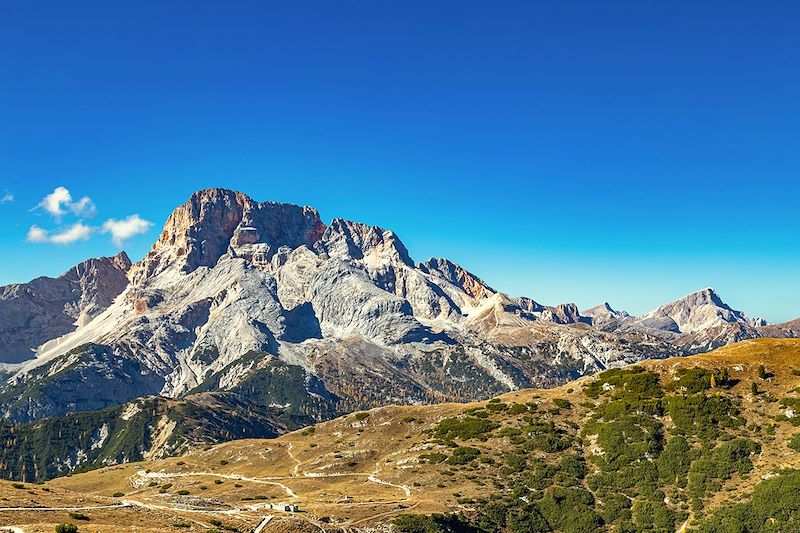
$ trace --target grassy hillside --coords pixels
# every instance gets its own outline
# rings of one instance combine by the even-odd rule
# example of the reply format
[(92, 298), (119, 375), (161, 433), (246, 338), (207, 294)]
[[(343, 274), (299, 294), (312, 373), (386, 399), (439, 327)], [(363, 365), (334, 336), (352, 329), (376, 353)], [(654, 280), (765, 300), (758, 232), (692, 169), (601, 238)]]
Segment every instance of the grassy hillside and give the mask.
[[(557, 389), (516, 391), (485, 402), (385, 408), (356, 413), (272, 439), (241, 440), (194, 451), (182, 457), (112, 467), (51, 481), (44, 487), (85, 498), (126, 500), (130, 505), (163, 514), (189, 531), (251, 529), (267, 517), (266, 531), (311, 531), (367, 528), (391, 524), (398, 531), (543, 531), (577, 532), (606, 531), (682, 531), (725, 532), (800, 531), (800, 340), (759, 340), (743, 342), (705, 355), (648, 362), (582, 379)], [(49, 512), (0, 511), (0, 523), (53, 525)], [(92, 511), (92, 531), (127, 531), (111, 512)], [(299, 505), (298, 513), (287, 512), (277, 503)]]

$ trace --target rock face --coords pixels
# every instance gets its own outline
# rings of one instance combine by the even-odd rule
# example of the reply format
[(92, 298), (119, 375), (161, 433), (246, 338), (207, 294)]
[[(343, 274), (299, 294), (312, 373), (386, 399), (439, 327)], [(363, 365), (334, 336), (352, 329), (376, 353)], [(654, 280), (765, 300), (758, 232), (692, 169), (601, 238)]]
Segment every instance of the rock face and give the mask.
[(260, 203), (239, 192), (211, 189), (198, 192), (171, 214), (151, 251), (130, 269), (127, 287), (123, 278), (129, 264), (124, 257), (96, 261), (118, 265), (102, 275), (77, 277), (74, 285), (84, 287), (68, 306), (70, 323), (29, 341), (5, 333), (2, 339), (29, 348), (48, 340), (38, 350), (36, 358), (18, 365), (0, 388), (0, 408), (6, 418), (19, 422), (124, 403), (146, 393), (177, 397), (196, 392), (228, 391), (267, 405), (279, 405), (293, 415), (321, 419), (347, 411), (391, 403), (415, 403), (482, 398), (516, 388), (556, 384), (588, 373), (649, 358), (688, 353), (762, 334), (760, 329), (723, 303), (712, 290), (702, 291), (636, 319), (605, 304), (581, 313), (573, 303), (547, 307), (529, 298), (509, 296), (496, 291), (472, 273), (445, 258), (415, 263), (395, 232), (336, 218), (327, 227), (313, 208), (269, 202)]
[(134, 286), (141, 285), (164, 270), (177, 267), (183, 272), (190, 273), (200, 267), (213, 267), (223, 255), (242, 257), (255, 264), (267, 264), (281, 247), (296, 248), (302, 245), (310, 246), (317, 242), (325, 229), (315, 209), (271, 202), (258, 203), (242, 193), (221, 189), (209, 189), (193, 195), (188, 202), (179, 207), (170, 215), (158, 240), (144, 259), (134, 267), (131, 277)]
[(30, 359), (38, 346), (49, 340), (66, 334), (87, 323), (110, 305), (129, 283), (126, 274), (132, 265), (125, 252), (115, 256), (87, 260), (74, 267), (57, 278), (40, 277), (28, 283), (0, 287), (0, 362), (12, 363)]
[(608, 301), (602, 304), (579, 312), (583, 317), (587, 318), (589, 323), (594, 327), (604, 330), (614, 330), (623, 323), (628, 321), (632, 318), (626, 311), (618, 311), (612, 308)]
[(712, 287), (691, 294), (674, 302), (661, 306), (638, 319), (636, 324), (643, 328), (650, 328), (675, 333), (690, 334), (727, 324), (739, 323), (745, 325), (750, 325), (750, 321), (740, 312), (732, 309), (724, 303)]
[[(707, 288), (688, 295), (674, 302), (660, 306), (640, 317), (632, 317), (616, 322), (617, 330), (645, 332), (668, 341), (681, 349), (682, 353), (697, 353), (735, 342), (769, 335), (765, 320), (750, 320), (745, 314), (726, 305), (713, 288)], [(790, 329), (772, 327), (772, 336), (790, 336)]]

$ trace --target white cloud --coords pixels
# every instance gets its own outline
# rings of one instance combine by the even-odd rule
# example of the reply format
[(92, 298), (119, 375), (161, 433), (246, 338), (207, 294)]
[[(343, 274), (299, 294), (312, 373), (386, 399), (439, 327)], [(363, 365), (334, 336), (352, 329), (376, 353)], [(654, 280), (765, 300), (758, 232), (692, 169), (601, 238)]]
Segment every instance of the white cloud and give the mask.
[(141, 218), (137, 213), (120, 220), (108, 219), (102, 226), (102, 232), (111, 234), (113, 243), (121, 248), (124, 240), (139, 234), (147, 232), (153, 224), (150, 222)]
[(0, 198), (0, 204), (10, 203), (14, 201), (14, 195), (10, 193), (5, 193), (5, 195)]
[(27, 236), (27, 241), (34, 243), (43, 243), (48, 242), (48, 232), (45, 230), (35, 225), (30, 227)]
[[(81, 240), (87, 240), (95, 233), (110, 234), (113, 242), (117, 247), (122, 247), (125, 240), (148, 231), (154, 225), (149, 221), (142, 219), (137, 213), (122, 219), (108, 219), (100, 227), (85, 225), (81, 219), (69, 226), (62, 226), (57, 229), (50, 230), (34, 225), (29, 228), (26, 241), (33, 243), (48, 243), (66, 245)], [(96, 206), (87, 195), (74, 202), (71, 192), (65, 187), (59, 186), (41, 200), (33, 210), (40, 209), (53, 216), (59, 226), (63, 217), (71, 214), (81, 218), (93, 216), (96, 212)]]
[(88, 196), (84, 196), (77, 202), (73, 203), (69, 206), (71, 211), (76, 215), (80, 217), (84, 217), (89, 218), (96, 214), (96, 206)]
[(96, 212), (96, 208), (91, 199), (86, 195), (74, 203), (69, 190), (62, 186), (59, 186), (51, 193), (45, 196), (42, 200), (36, 207), (43, 209), (57, 219), (71, 212), (77, 216), (84, 217), (92, 217)]
[(27, 237), (28, 242), (37, 243), (49, 243), (67, 245), (80, 240), (88, 240), (96, 228), (85, 225), (80, 221), (62, 230), (51, 234), (48, 230), (43, 229), (35, 225), (31, 226), (28, 232)]

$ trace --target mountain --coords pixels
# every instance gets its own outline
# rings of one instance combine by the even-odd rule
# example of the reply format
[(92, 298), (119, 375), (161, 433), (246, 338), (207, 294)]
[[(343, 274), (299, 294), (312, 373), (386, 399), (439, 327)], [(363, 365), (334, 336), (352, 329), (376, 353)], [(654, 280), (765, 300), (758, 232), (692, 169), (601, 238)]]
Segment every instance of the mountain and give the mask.
[(623, 323), (630, 321), (633, 317), (624, 311), (618, 311), (612, 308), (608, 302), (604, 303), (580, 312), (582, 316), (588, 318), (592, 326), (604, 330), (614, 330)]
[(661, 306), (639, 318), (636, 323), (641, 327), (679, 334), (692, 334), (725, 325), (732, 324), (751, 326), (751, 322), (739, 311), (734, 310), (724, 303), (712, 287), (691, 294), (674, 302)]
[(611, 329), (617, 331), (637, 331), (656, 336), (669, 342), (685, 353), (699, 353), (711, 350), (717, 347), (748, 339), (763, 337), (797, 337), (797, 328), (792, 329), (792, 323), (769, 325), (762, 319), (750, 319), (743, 312), (733, 309), (725, 303), (713, 288), (707, 288), (688, 295), (674, 302), (660, 306), (640, 317), (629, 317), (621, 321), (616, 321)]
[(123, 251), (116, 256), (87, 260), (72, 268), (57, 278), (40, 277), (28, 283), (11, 285), (0, 287), (0, 362), (13, 363), (30, 359), (35, 349), (44, 342), (62, 336), (89, 322), (111, 304), (116, 297), (124, 290), (128, 282), (126, 275), (131, 263), (127, 255)]
[[(14, 486), (0, 482), (0, 523), (50, 530), (56, 514), (52, 509), (81, 505), (94, 530), (135, 526), (142, 531), (166, 531), (178, 524), (187, 531), (206, 531), (209, 525), (225, 530), (285, 532), (307, 531), (492, 532), (518, 531), (584, 533), (607, 531), (658, 532), (797, 531), (800, 524), (800, 402), (800, 341), (763, 339), (738, 343), (708, 354), (643, 362), (624, 369), (614, 369), (552, 389), (512, 391), (487, 401), (419, 406), (390, 406), (344, 416), (273, 439), (242, 440), (194, 450), (180, 457), (109, 467), (36, 485)], [(34, 505), (47, 510), (3, 510)]]
[[(109, 276), (115, 289), (98, 298), (88, 289), (82, 317), (59, 336), (27, 342), (39, 346), (35, 356), (12, 367), (0, 387), (0, 412), (12, 424), (119, 405), (145, 394), (177, 398), (196, 392), (228, 391), (266, 406), (280, 405), (291, 415), (325, 420), (346, 412), (393, 403), (414, 404), (473, 400), (527, 387), (556, 385), (583, 375), (652, 358), (698, 352), (767, 332), (726, 306), (710, 288), (636, 318), (605, 305), (581, 313), (574, 303), (547, 306), (527, 297), (513, 297), (500, 292), (456, 263), (442, 257), (416, 263), (398, 236), (390, 230), (337, 218), (325, 225), (314, 208), (273, 202), (257, 202), (243, 193), (222, 189), (198, 191), (170, 215), (150, 252), (133, 266), (119, 255)], [(6, 343), (18, 342), (12, 331), (0, 335)]]
[(308, 423), (305, 419), (288, 416), (280, 409), (270, 408), (229, 393), (202, 393), (175, 399), (146, 396), (125, 404), (97, 411), (76, 412), (59, 418), (45, 418), (26, 424), (0, 424), (0, 438), (4, 444), (0, 451), (0, 476), (5, 479), (40, 481), (82, 470), (146, 459), (156, 459), (182, 454), (191, 449), (234, 439), (274, 437)]

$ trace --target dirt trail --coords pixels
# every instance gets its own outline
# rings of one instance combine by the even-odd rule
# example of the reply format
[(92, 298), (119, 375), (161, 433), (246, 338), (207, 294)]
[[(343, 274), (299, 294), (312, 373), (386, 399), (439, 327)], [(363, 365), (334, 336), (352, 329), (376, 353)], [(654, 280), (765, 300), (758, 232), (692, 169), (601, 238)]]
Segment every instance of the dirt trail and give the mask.
[(162, 479), (166, 479), (184, 477), (217, 477), (226, 479), (278, 486), (282, 488), (288, 497), (295, 499), (298, 498), (297, 494), (288, 486), (279, 482), (265, 478), (256, 478), (233, 474), (225, 474), (210, 472), (194, 472), (178, 473), (148, 472), (138, 471), (137, 474), (140, 477), (150, 479), (155, 478)]
[[(291, 488), (276, 480), (286, 480), (295, 477), (299, 477), (299, 475), (288, 477), (284, 476), (278, 477), (267, 477), (257, 478), (233, 474), (225, 474), (210, 472), (199, 472), (195, 471), (182, 473), (152, 472), (139, 471), (136, 473), (140, 478), (151, 479), (165, 479), (185, 477), (202, 477), (207, 476), (255, 483), (272, 485), (281, 487), (290, 498), (299, 499), (299, 497)], [(395, 484), (379, 479), (374, 474), (354, 473), (336, 473), (328, 474), (304, 473), (302, 477), (321, 478), (348, 477), (366, 477), (369, 482), (397, 488), (403, 492), (406, 498), (410, 498), (411, 494), (411, 490), (408, 486)]]
[(261, 533), (264, 529), (269, 523), (272, 519), (274, 515), (267, 515), (269, 516), (265, 516), (256, 528), (253, 533)]
[(299, 470), (301, 465), (301, 461), (296, 458), (293, 453), (293, 443), (287, 443), (287, 453), (291, 459), (295, 462), (295, 466), (293, 467), (292, 476), (299, 476)]
[(403, 491), (407, 499), (411, 496), (411, 491), (409, 487), (405, 485), (399, 485), (384, 481), (378, 478), (373, 475), (369, 475), (367, 479), (371, 482), (397, 488)]
[(133, 504), (129, 503), (131, 502), (123, 501), (117, 504), (106, 505), (84, 506), (56, 507), (0, 507), (0, 512), (13, 511), (83, 511), (87, 510), (110, 509), (129, 507)]

